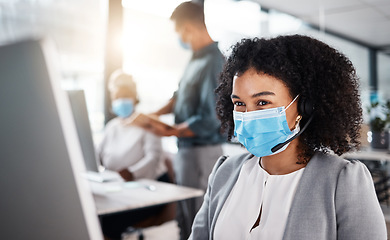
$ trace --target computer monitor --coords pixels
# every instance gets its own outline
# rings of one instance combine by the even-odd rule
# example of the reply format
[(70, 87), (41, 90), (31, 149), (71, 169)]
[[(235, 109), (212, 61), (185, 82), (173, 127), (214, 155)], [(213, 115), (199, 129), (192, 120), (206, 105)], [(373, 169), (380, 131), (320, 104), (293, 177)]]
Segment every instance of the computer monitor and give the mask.
[(80, 176), (80, 172), (85, 171), (79, 142), (68, 99), (60, 86), (59, 73), (54, 66), (58, 59), (53, 52), (53, 46), (47, 41), (27, 40), (0, 47), (0, 146), (1, 150), (0, 187), (2, 193), (0, 199), (0, 205), (1, 239), (38, 239), (42, 240), (97, 239), (103, 239), (97, 216), (94, 202), (87, 181)]
[(74, 119), (83, 156), (84, 163), (86, 167), (87, 172), (83, 176), (88, 179), (92, 181), (103, 182), (112, 181), (116, 181), (121, 179), (118, 173), (104, 169), (104, 171), (99, 171), (99, 161), (97, 157), (94, 145), (90, 124), (84, 90), (68, 90), (67, 93), (71, 107)]
[(98, 172), (98, 163), (92, 135), (86, 102), (85, 95), (83, 90), (68, 90), (67, 94), (69, 98), (72, 111), (80, 143), (83, 155), (86, 168), (87, 171)]

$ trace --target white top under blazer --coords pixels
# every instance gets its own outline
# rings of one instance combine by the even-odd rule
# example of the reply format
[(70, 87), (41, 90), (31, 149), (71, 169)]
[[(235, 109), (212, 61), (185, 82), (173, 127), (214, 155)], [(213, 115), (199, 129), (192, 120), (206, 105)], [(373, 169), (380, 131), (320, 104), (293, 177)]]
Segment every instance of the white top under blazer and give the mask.
[[(244, 164), (241, 170), (237, 181), (227, 199), (216, 222), (214, 234), (214, 239), (219, 240), (239, 239), (248, 240), (282, 240), (290, 208), (298, 183), (302, 175), (304, 168), (285, 175), (270, 175), (260, 166), (258, 157), (253, 157)], [(260, 213), (261, 210), (261, 215), (259, 225), (252, 229)]]

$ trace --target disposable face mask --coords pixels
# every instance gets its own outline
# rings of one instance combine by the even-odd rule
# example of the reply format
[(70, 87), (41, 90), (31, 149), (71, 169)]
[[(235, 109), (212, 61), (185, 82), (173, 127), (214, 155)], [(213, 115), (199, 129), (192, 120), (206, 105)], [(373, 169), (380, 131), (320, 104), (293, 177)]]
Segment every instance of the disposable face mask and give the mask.
[(292, 132), (288, 126), (285, 112), (297, 98), (298, 96), (285, 108), (284, 106), (280, 107), (262, 110), (247, 112), (239, 112), (233, 111), (234, 127), (234, 134), (240, 143), (244, 145), (249, 152), (258, 157), (268, 156), (282, 152), (288, 147), (289, 143), (285, 145), (276, 152), (272, 152), (271, 149), (280, 143), (284, 142), (291, 137), (298, 133), (300, 128), (298, 123), (297, 126)]
[(186, 50), (190, 50), (191, 49), (191, 45), (188, 43), (184, 42), (181, 38), (180, 36), (179, 39), (179, 43), (182, 48)]
[(134, 103), (132, 99), (123, 98), (121, 99), (117, 99), (112, 102), (112, 109), (115, 114), (120, 117), (123, 118), (129, 117), (133, 112), (134, 108)]

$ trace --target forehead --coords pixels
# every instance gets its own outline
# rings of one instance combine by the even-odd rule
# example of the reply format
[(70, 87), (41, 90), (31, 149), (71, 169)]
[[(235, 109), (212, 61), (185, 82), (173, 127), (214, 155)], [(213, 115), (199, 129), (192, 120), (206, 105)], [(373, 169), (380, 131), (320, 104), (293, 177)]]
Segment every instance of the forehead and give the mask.
[(277, 78), (267, 74), (261, 72), (257, 72), (254, 68), (250, 68), (242, 74), (235, 76), (233, 80), (233, 87), (232, 94), (239, 96), (243, 96), (247, 95), (251, 96), (260, 92), (269, 91), (267, 92), (272, 92), (276, 95), (284, 95), (289, 94), (289, 90), (283, 81)]
[(121, 98), (128, 97), (135, 97), (136, 94), (135, 91), (127, 87), (119, 87), (112, 89), (110, 92), (113, 98), (114, 97), (123, 97)]

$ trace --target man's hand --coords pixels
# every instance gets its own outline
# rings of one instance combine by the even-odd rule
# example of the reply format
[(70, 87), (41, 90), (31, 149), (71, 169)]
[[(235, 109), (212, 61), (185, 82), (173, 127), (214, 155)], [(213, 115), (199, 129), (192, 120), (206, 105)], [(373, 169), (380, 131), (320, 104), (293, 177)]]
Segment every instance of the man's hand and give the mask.
[(187, 137), (191, 137), (196, 136), (190, 129), (187, 122), (183, 122), (183, 123), (172, 126), (159, 121), (158, 115), (154, 114), (134, 114), (128, 118), (123, 120), (123, 125), (135, 125), (143, 128), (159, 136), (166, 136)]
[(146, 129), (148, 130), (155, 134), (159, 136), (178, 136), (178, 129), (175, 127), (169, 127), (169, 128), (162, 125), (151, 125)]
[(167, 136), (186, 137), (192, 137), (196, 135), (189, 129), (189, 128), (187, 123), (185, 122), (182, 123), (169, 128), (162, 125), (151, 125), (149, 129), (148, 130), (159, 136)]
[(194, 132), (190, 129), (187, 122), (183, 122), (183, 123), (176, 125), (175, 126), (176, 130), (177, 128), (177, 135), (175, 136), (180, 137), (191, 137), (195, 136)]

